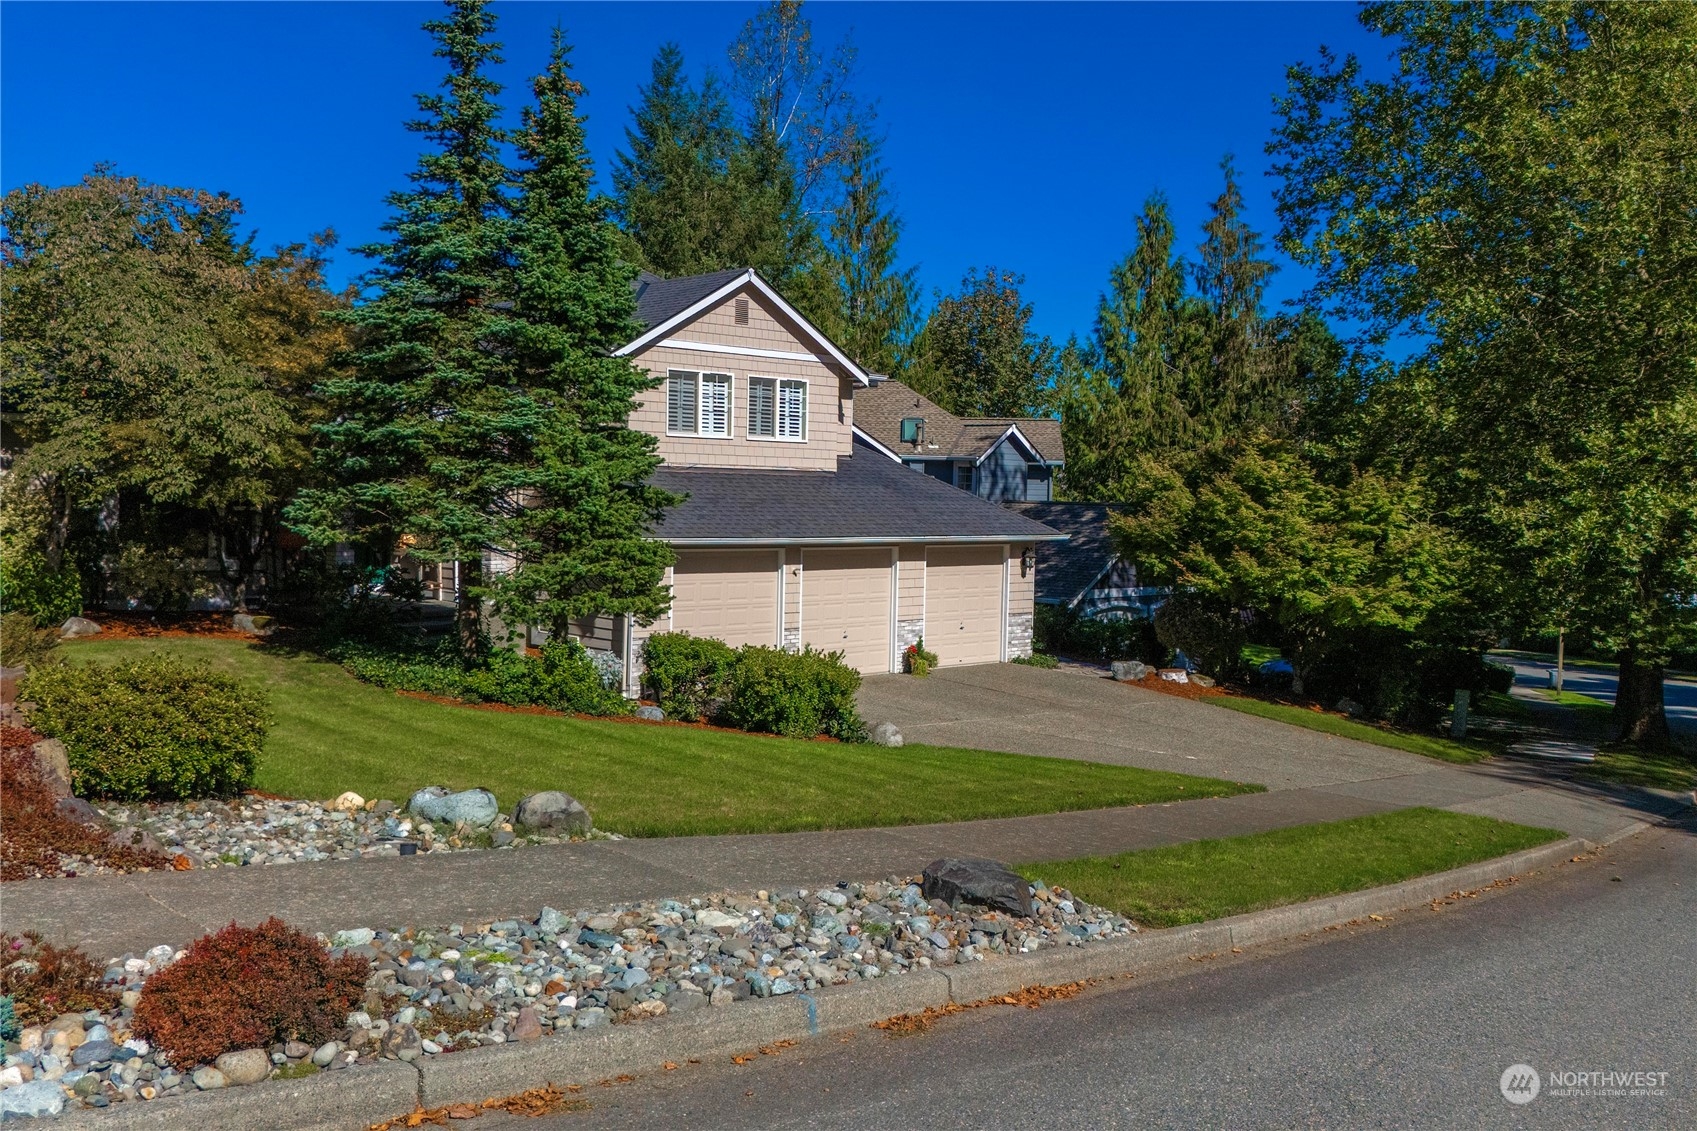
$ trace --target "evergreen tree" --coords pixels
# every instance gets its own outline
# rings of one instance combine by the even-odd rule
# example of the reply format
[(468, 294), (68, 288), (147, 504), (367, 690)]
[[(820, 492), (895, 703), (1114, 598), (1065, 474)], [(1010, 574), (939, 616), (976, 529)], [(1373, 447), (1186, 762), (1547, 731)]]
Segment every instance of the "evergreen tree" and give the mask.
[(915, 368), (911, 375), (914, 387), (950, 411), (963, 416), (1026, 416), (1046, 413), (1054, 393), (1056, 350), (1049, 338), (1038, 338), (1030, 329), (1032, 307), (1020, 296), (1025, 277), (992, 267), (966, 273), (959, 294), (939, 298), (915, 344)]
[(336, 416), (318, 428), (318, 455), (329, 486), (302, 492), (288, 511), (295, 530), (321, 544), (353, 540), (386, 564), (397, 544), (405, 544), (418, 561), (463, 562), (457, 621), (459, 644), (468, 656), (483, 645), (483, 601), (490, 596), (483, 556), (504, 549), (509, 521), (533, 478), (534, 465), (515, 457), (548, 420), (530, 390), (517, 385), (512, 349), (512, 247), (515, 232), (504, 191), (509, 175), (499, 151), (505, 136), (496, 125), (498, 84), (487, 73), (500, 60), (485, 0), (450, 0), (448, 18), (425, 24), (449, 70), (440, 92), (418, 97), (423, 116), (407, 125), (433, 142), (410, 175), (411, 187), (391, 194), (387, 241), (362, 249), (378, 261), (369, 278), (376, 294), (346, 314), (356, 338), (351, 375), (322, 386)]
[(644, 536), (674, 497), (643, 483), (658, 463), (655, 438), (626, 426), (637, 396), (657, 381), (614, 350), (638, 335), (631, 268), (621, 261), (607, 201), (591, 194), (593, 174), (577, 104), (583, 88), (569, 73), (569, 49), (556, 28), (548, 69), (534, 81), (535, 105), (526, 109), (515, 142), (525, 166), (518, 175), (514, 355), (517, 382), (532, 402), (539, 422), (509, 459), (522, 470), (521, 505), (511, 510), (504, 525), (501, 547), (516, 567), (496, 583), (497, 607), (507, 619), (564, 633), (569, 619), (603, 613), (630, 613), (646, 620), (663, 613), (670, 601), (660, 582), (673, 557), (667, 544)]
[(855, 146), (853, 158), (845, 173), (843, 197), (834, 212), (822, 270), (828, 292), (822, 298), (818, 324), (860, 364), (876, 372), (898, 374), (917, 320), (915, 268), (897, 268), (897, 245), (902, 228), (901, 219), (889, 208), (877, 143), (862, 137)]

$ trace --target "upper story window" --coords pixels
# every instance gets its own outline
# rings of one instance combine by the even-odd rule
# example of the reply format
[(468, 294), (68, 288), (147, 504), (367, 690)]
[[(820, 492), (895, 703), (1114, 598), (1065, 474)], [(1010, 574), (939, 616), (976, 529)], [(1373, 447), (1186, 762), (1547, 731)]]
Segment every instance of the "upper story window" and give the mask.
[(973, 490), (973, 467), (968, 464), (961, 464), (955, 466), (955, 487), (969, 492)]
[(749, 397), (747, 434), (751, 437), (793, 441), (806, 440), (807, 382), (797, 379), (750, 377), (748, 381)]
[(728, 374), (673, 370), (668, 373), (667, 394), (667, 434), (727, 437), (731, 436), (730, 413), (732, 377)]

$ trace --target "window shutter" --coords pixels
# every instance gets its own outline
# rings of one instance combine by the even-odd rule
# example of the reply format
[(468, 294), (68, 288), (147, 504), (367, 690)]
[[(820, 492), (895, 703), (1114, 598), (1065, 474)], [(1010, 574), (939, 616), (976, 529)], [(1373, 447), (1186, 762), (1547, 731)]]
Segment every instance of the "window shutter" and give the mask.
[(730, 435), (729, 416), (730, 377), (722, 374), (703, 374), (701, 380), (701, 424), (700, 431), (701, 435), (726, 436)]
[(749, 417), (748, 432), (749, 436), (771, 437), (777, 435), (775, 396), (777, 383), (769, 379), (751, 379), (749, 381)]
[(695, 374), (676, 372), (670, 375), (668, 385), (668, 411), (667, 430), (674, 433), (694, 433), (697, 429), (697, 391)]
[(778, 383), (778, 422), (777, 435), (782, 439), (800, 440), (805, 439), (806, 402), (807, 387), (804, 382), (786, 381)]

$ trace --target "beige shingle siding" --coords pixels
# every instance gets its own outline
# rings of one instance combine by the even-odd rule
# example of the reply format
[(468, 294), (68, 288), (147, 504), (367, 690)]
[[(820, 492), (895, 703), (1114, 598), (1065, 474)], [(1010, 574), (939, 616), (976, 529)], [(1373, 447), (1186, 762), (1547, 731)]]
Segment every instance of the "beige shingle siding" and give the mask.
[[(666, 463), (676, 466), (745, 467), (749, 468), (835, 470), (837, 458), (852, 452), (852, 378), (835, 362), (747, 356), (655, 344), (633, 356), (633, 360), (660, 380), (660, 386), (643, 394), (630, 419), (631, 426), (659, 437), (659, 454)], [(791, 353), (815, 354), (815, 348), (749, 287), (670, 333), (667, 340), (682, 340)], [(732, 374), (731, 437), (667, 436), (667, 371), (673, 369)], [(807, 440), (800, 442), (750, 438), (748, 434), (748, 382), (750, 377), (801, 378), (808, 382)], [(734, 309), (738, 297), (749, 300), (749, 324), (736, 325)]]

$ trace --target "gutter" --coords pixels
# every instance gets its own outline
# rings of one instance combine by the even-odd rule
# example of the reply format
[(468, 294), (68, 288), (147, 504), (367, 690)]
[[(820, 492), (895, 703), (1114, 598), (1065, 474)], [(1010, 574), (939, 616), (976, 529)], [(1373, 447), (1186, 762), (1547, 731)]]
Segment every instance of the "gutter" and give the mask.
[(808, 538), (804, 537), (724, 538), (666, 538), (662, 533), (656, 538), (676, 547), (698, 548), (703, 547), (774, 548), (799, 545), (806, 546), (876, 546), (930, 544), (1002, 544), (1018, 542), (1061, 541), (1071, 538), (1069, 534), (1054, 533), (1050, 534), (1004, 534), (969, 536), (885, 536)]

